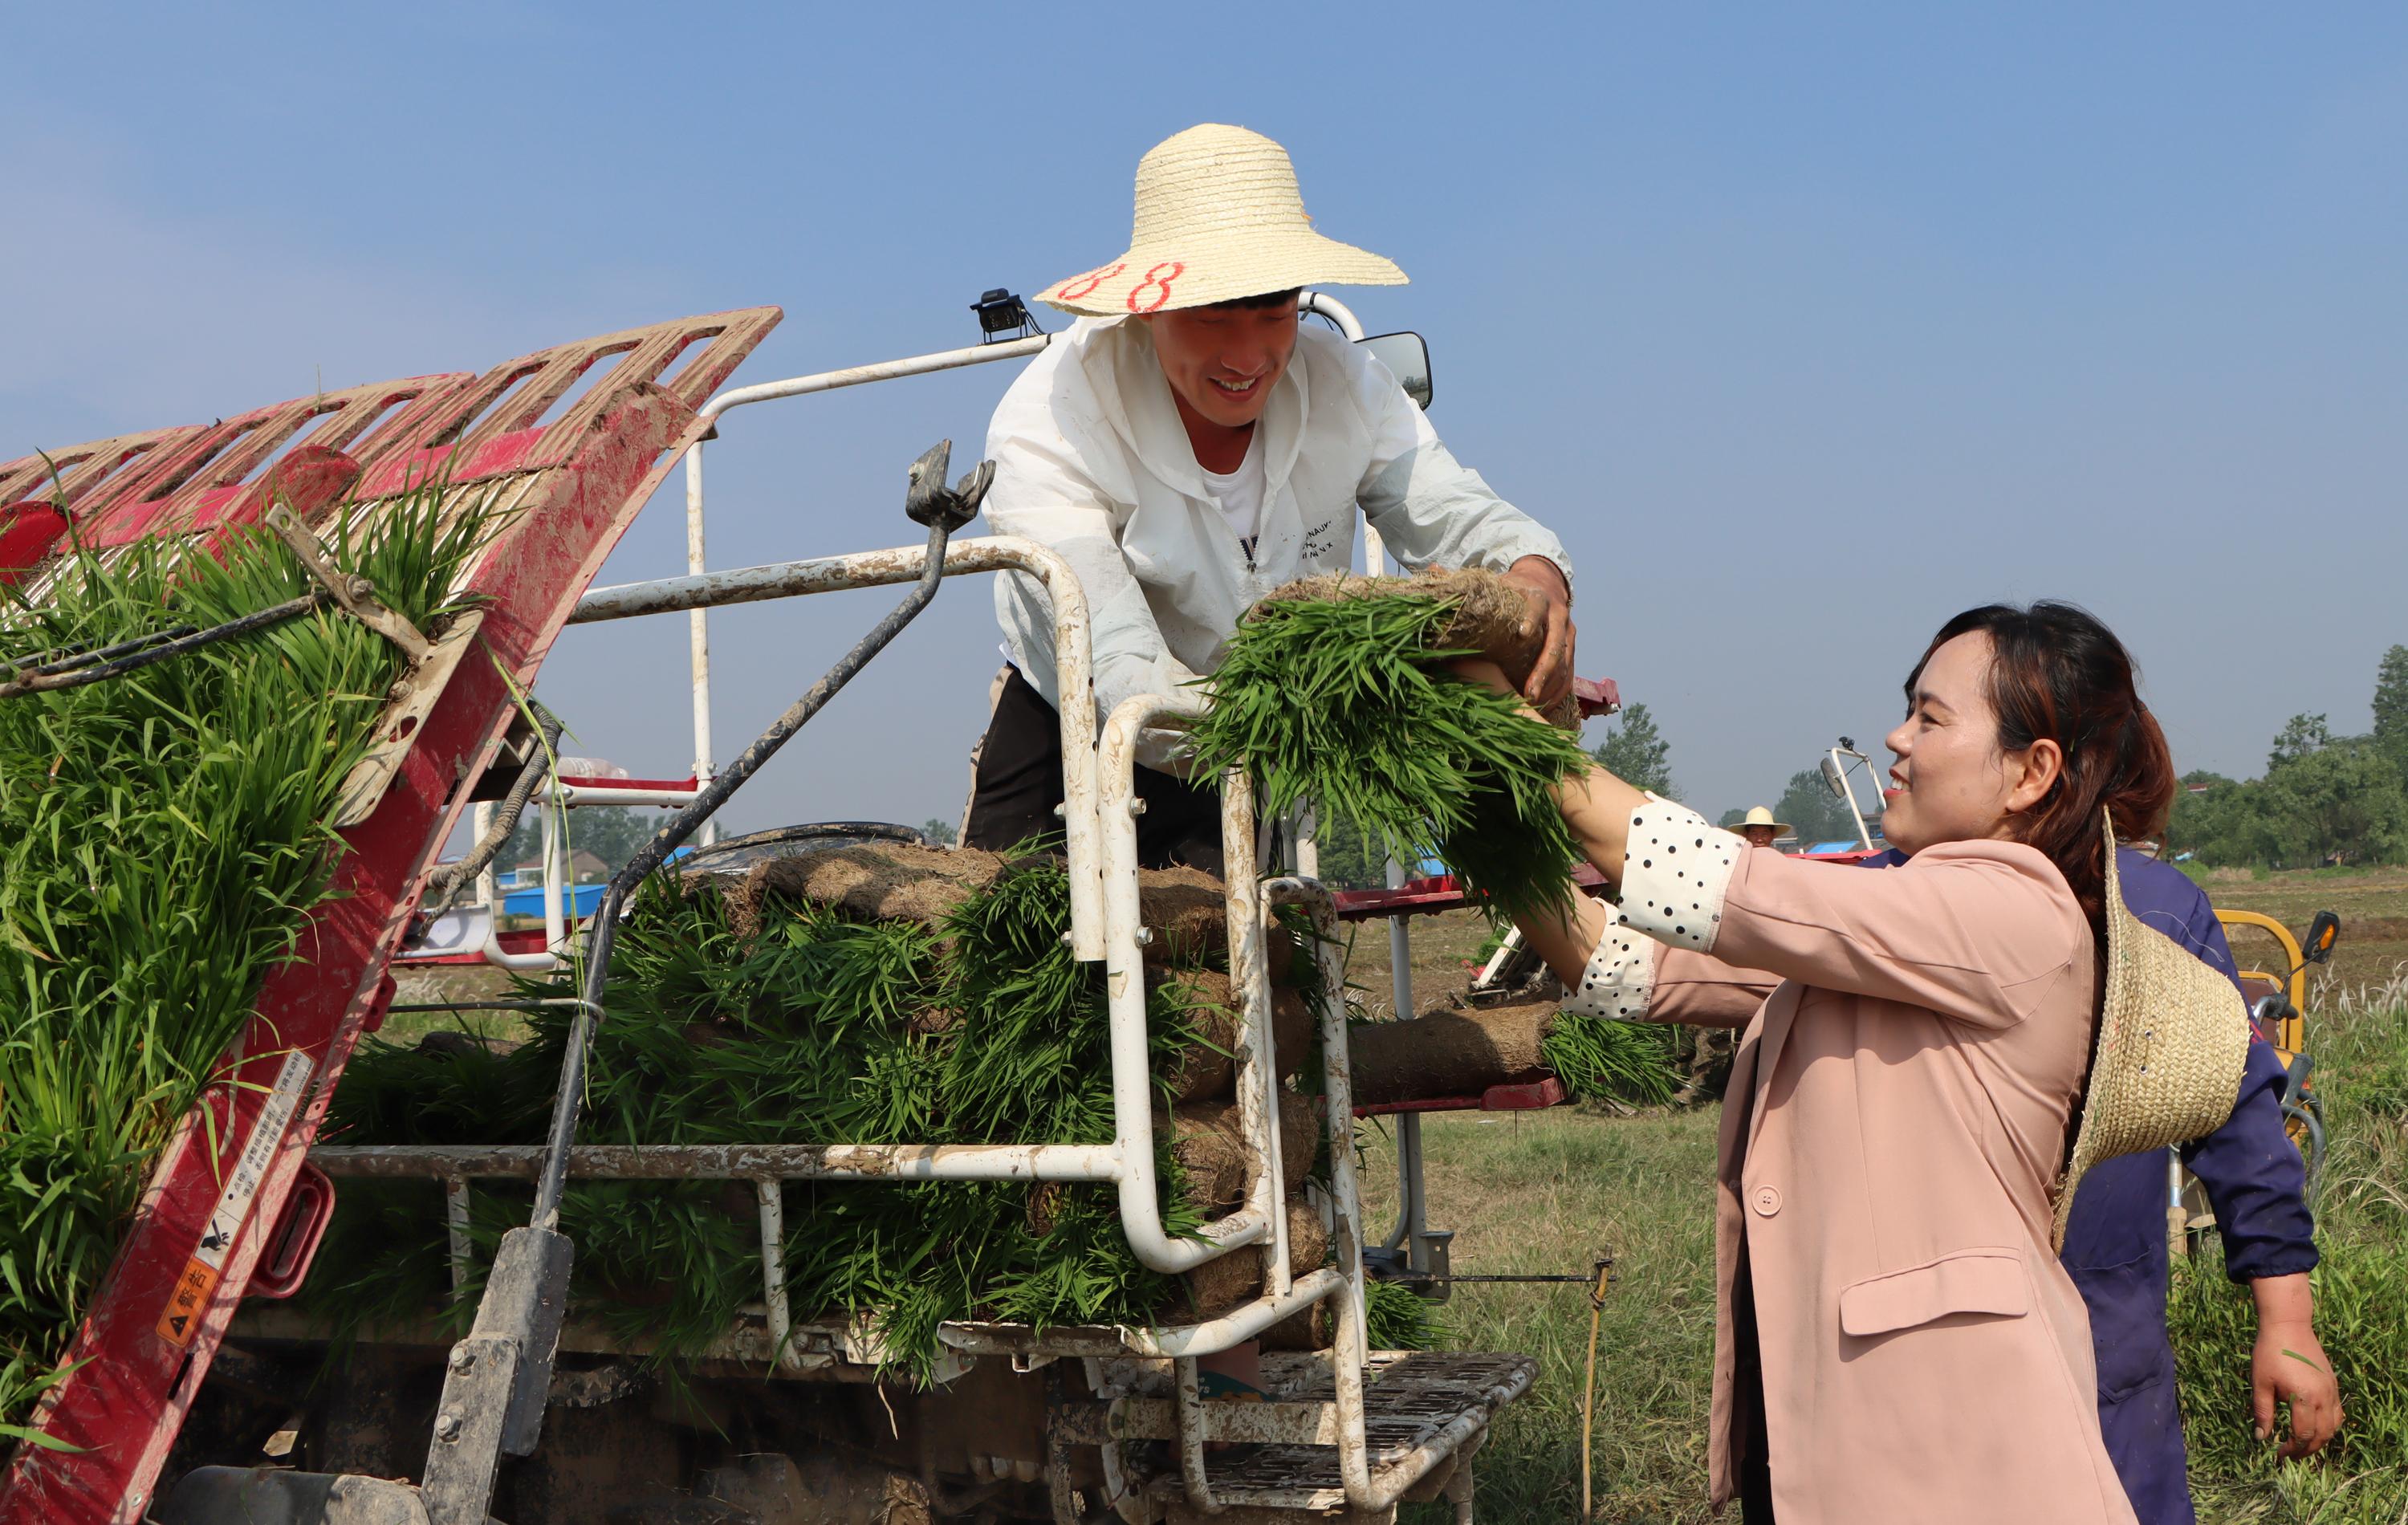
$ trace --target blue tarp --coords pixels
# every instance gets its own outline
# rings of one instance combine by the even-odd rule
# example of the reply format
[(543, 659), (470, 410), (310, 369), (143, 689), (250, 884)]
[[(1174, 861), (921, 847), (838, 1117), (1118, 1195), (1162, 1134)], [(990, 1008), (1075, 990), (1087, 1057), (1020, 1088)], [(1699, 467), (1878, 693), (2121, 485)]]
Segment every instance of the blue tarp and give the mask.
[[(565, 887), (563, 893), (564, 908), (570, 916), (578, 918), (589, 916), (598, 909), (607, 886), (601, 883)], [(502, 911), (507, 915), (538, 917), (544, 914), (544, 891), (538, 884), (533, 887), (510, 891), (502, 897)]]

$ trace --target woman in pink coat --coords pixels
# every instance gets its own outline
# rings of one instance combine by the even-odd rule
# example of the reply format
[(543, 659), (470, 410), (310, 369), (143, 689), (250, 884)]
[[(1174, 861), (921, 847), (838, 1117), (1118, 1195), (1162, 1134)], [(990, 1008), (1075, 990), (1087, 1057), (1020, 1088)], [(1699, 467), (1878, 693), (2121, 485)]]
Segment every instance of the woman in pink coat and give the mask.
[(1581, 899), (1568, 922), (1523, 928), (1573, 993), (1568, 1007), (1636, 1019), (1743, 1026), (1722, 1121), (1717, 1201), (1718, 1316), (1709, 1460), (1713, 1504), (1740, 1498), (1745, 1521), (1797, 1525), (2128, 1525), (2134, 1517), (2100, 1440), (2086, 1312), (2052, 1246), (2052, 1211), (2083, 1089), (2098, 1007), (2104, 900), (2102, 811), (2125, 838), (2161, 829), (2176, 782), (2161, 731), (2135, 692), (2131, 659), (2104, 626), (2071, 605), (1970, 611), (1942, 628), (1907, 680), (1908, 715), (1895, 732), (1885, 833), (1911, 859), (1885, 873), (1806, 862), (1756, 847), (1598, 769), (1561, 787), (1561, 805), (1588, 859), (1620, 889), (1620, 908)]

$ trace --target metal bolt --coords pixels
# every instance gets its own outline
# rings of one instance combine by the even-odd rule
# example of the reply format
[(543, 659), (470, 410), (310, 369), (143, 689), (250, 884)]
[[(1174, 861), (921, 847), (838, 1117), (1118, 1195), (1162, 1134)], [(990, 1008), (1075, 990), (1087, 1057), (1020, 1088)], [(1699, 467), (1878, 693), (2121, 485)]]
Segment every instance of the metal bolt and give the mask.
[(474, 1353), (465, 1346), (454, 1346), (450, 1355), (448, 1363), (451, 1371), (456, 1374), (464, 1374), (472, 1369), (475, 1360)]
[(455, 1442), (463, 1431), (463, 1422), (458, 1415), (449, 1412), (438, 1414), (435, 1428), (437, 1440), (447, 1443)]
[(1135, 942), (1141, 946), (1149, 946), (1154, 940), (1153, 928), (1144, 927), (1139, 927), (1135, 932)]
[(1133, 817), (1142, 816), (1147, 813), (1148, 803), (1143, 798), (1132, 798), (1127, 803), (1128, 813)]

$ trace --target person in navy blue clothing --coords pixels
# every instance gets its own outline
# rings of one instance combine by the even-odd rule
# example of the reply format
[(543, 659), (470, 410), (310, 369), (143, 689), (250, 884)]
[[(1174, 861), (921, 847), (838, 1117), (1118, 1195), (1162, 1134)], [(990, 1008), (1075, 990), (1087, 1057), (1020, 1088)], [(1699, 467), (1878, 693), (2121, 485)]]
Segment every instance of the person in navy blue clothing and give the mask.
[[(2107, 1448), (2141, 1525), (2194, 1525), (2173, 1359), (2166, 1326), (2168, 1171), (2162, 1153), (2145, 1152), (2105, 1160), (2084, 1175), (2075, 1198), (2061, 1259), (2089, 1308), (2096, 1356), (2100, 1417)], [(2223, 1241), (2228, 1276), (2251, 1287), (2259, 1322), (2251, 1372), (2256, 1434), (2272, 1436), (2278, 1400), (2290, 1405), (2290, 1434), (2282, 1454), (2302, 1456), (2321, 1448), (2342, 1423), (2342, 1407), (2329, 1363), (2314, 1334), (2308, 1273), (2317, 1263), (2301, 1158), (2285, 1132), (2280, 1102), (2286, 1072), (2271, 1046), (2253, 1038), (2236, 1109), (2224, 1126), (2179, 1151), (2207, 1191)], [(2128, 847), (2118, 847), (2118, 871), (2128, 909), (2238, 982), (2237, 967), (2205, 893), (2177, 870)], [(1873, 868), (1905, 861), (1894, 852), (1867, 861)]]

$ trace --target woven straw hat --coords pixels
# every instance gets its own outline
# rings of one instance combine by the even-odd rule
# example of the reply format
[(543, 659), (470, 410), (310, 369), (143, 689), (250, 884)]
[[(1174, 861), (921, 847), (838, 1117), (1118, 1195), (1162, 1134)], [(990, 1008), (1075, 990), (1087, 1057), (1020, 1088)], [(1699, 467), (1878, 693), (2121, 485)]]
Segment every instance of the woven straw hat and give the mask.
[(1285, 149), (1269, 138), (1243, 128), (1206, 123), (1177, 134), (1144, 154), (1137, 172), (1132, 247), (1111, 262), (1063, 281), (1039, 294), (1041, 301), (1067, 311), (1095, 316), (1176, 310), (1320, 284), (1399, 285), (1408, 279), (1391, 261), (1313, 232)]
[(2249, 1043), (2249, 1027), (2240, 994), (2229, 978), (2129, 912), (2121, 895), (2111, 818), (2105, 837), (2107, 950), (2104, 993), (2090, 1076), (2071, 1160), (2055, 1205), (2054, 1243), (2061, 1250), (2076, 1189), (2086, 1169), (2113, 1157), (2164, 1147), (2203, 1136), (2224, 1124), (2235, 1107)]
[(1763, 806), (1756, 806), (1749, 809), (1742, 821), (1736, 824), (1733, 829), (1742, 831), (1751, 827), (1770, 826), (1775, 828), (1776, 837), (1789, 835), (1795, 830), (1790, 824), (1778, 821), (1770, 809)]

